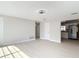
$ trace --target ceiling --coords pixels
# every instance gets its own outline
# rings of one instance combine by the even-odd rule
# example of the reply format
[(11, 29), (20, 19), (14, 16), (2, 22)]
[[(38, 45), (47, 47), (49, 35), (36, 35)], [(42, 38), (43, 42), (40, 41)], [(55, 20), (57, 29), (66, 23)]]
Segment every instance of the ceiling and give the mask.
[[(35, 20), (40, 21), (45, 20), (49, 21), (50, 20), (57, 20), (62, 21), (75, 19), (79, 19), (79, 2), (75, 1), (77, 2), (73, 1), (68, 2), (70, 1), (22, 1), (24, 2), (20, 1), (13, 1), (9, 2), (11, 1), (5, 2), (0, 1), (0, 15), (4, 15), (16, 17), (27, 19), (31, 20)], [(45, 14), (43, 15), (39, 14), (38, 11), (40, 10), (45, 10)]]

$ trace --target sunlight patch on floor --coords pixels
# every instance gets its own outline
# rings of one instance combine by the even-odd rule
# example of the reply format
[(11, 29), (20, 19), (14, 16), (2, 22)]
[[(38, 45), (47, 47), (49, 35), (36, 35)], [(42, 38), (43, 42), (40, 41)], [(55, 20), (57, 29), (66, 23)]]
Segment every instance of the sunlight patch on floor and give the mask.
[(18, 48), (15, 46), (8, 46), (4, 47), (1, 47), (0, 50), (0, 58), (29, 58), (29, 56), (28, 56), (24, 53)]

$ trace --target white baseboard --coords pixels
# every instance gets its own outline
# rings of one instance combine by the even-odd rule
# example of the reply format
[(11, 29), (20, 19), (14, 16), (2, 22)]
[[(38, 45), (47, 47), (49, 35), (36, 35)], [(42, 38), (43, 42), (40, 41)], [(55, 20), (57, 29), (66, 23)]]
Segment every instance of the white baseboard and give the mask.
[(43, 40), (47, 40), (57, 43), (61, 43), (61, 41), (57, 41), (50, 39), (40, 39)]
[(28, 40), (18, 41), (17, 43), (17, 41), (13, 43), (8, 42), (8, 43), (1, 44), (1, 46), (5, 46), (12, 45), (19, 44), (25, 42), (27, 42), (35, 40), (36, 39), (26, 39)]
[(61, 43), (61, 41), (51, 40), (49, 40), (54, 42), (57, 43)]

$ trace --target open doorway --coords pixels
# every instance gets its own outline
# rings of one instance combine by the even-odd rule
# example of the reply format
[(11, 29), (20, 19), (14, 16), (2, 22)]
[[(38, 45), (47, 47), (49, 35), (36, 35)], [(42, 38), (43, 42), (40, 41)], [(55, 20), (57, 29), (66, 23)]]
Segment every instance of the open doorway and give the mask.
[(61, 41), (65, 41), (68, 40), (66, 41), (71, 40), (78, 40), (79, 42), (79, 21), (77, 20), (69, 20), (67, 21), (61, 22)]
[(35, 35), (36, 39), (40, 39), (40, 22), (36, 22), (35, 25)]

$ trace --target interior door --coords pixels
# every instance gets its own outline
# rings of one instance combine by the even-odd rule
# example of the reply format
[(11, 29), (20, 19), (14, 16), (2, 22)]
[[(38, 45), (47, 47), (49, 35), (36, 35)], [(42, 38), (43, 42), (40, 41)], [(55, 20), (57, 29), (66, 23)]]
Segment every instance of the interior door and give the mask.
[(36, 35), (35, 33), (36, 39), (40, 39), (40, 23), (38, 22), (36, 22), (36, 31), (35, 29)]

